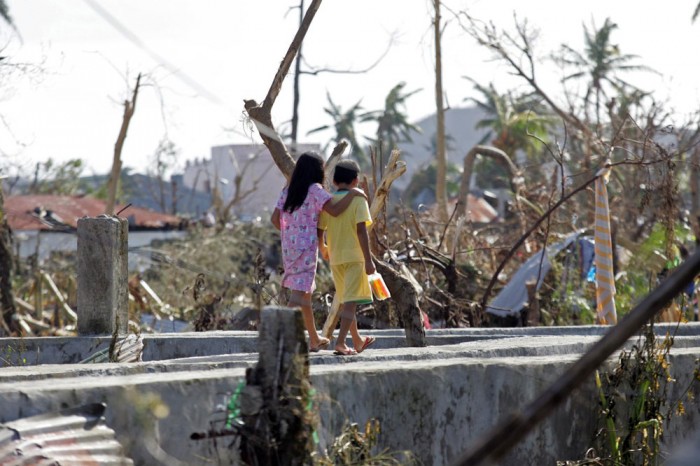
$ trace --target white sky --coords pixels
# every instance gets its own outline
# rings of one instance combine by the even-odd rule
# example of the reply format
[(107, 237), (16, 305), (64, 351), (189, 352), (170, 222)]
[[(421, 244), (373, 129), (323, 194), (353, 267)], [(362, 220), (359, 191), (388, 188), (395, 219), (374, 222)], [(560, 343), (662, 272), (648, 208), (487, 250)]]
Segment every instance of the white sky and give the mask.
[[(251, 141), (241, 122), (243, 99), (262, 100), (297, 28), (298, 12), (289, 10), (299, 0), (7, 0), (22, 41), (2, 24), (0, 40), (7, 45), (3, 53), (18, 62), (42, 64), (44, 71), (37, 79), (0, 77), (0, 114), (8, 127), (0, 130), (0, 150), (31, 167), (36, 160), (83, 158), (93, 172), (108, 172), (123, 111), (122, 103), (139, 72), (147, 73), (150, 86), (142, 88), (123, 152), (124, 164), (142, 173), (165, 132), (181, 151), (180, 162), (197, 157), (208, 157), (211, 145)], [(397, 82), (406, 81), (406, 90), (423, 89), (408, 101), (407, 110), (413, 121), (435, 112), (431, 0), (326, 0), (321, 6), (304, 43), (304, 57), (312, 66), (361, 69), (370, 65), (382, 54), (392, 34), (396, 42), (379, 66), (364, 75), (325, 74), (301, 77), (300, 142), (328, 142), (331, 132), (304, 136), (309, 129), (331, 122), (324, 112), (327, 91), (344, 110), (360, 100), (367, 110), (381, 109), (385, 95)], [(700, 53), (696, 52), (700, 37), (700, 22), (691, 25), (690, 17), (698, 0), (649, 1), (615, 0), (561, 1), (545, 0), (444, 0), (445, 6), (454, 11), (466, 10), (477, 18), (511, 27), (513, 11), (541, 30), (540, 53), (545, 54), (564, 42), (579, 50), (583, 47), (583, 23), (601, 25), (608, 16), (620, 26), (611, 36), (624, 53), (640, 55), (640, 61), (663, 74), (636, 77), (634, 83), (656, 93), (656, 99), (668, 99), (680, 115), (700, 109)], [(501, 91), (516, 83), (503, 66), (495, 66), (454, 21), (447, 25), (443, 46), (444, 87), (450, 106), (464, 106), (464, 98), (473, 94), (472, 85), (461, 77), (468, 75), (485, 85), (492, 80)], [(272, 112), (276, 126), (291, 119), (291, 75), (286, 81)], [(135, 46), (89, 6), (96, 1), (139, 39), (144, 47)], [(557, 73), (541, 73), (543, 81), (555, 87)], [(168, 70), (168, 63), (187, 76), (182, 79)], [(168, 62), (164, 65), (153, 58), (153, 53)], [(452, 16), (445, 8), (444, 19)]]

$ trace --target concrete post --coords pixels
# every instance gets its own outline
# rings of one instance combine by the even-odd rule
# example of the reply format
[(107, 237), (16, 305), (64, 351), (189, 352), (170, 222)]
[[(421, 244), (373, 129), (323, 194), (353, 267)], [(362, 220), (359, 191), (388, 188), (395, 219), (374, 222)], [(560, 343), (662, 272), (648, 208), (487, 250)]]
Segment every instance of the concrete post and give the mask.
[(241, 392), (240, 408), (245, 427), (240, 446), (241, 456), (245, 464), (262, 464), (274, 466), (291, 466), (311, 464), (311, 439), (313, 414), (308, 411), (310, 392), (308, 350), (305, 338), (304, 324), (300, 310), (280, 307), (265, 307), (261, 313), (261, 325), (258, 339), (259, 359), (257, 366), (246, 373), (246, 386)]
[(127, 333), (128, 315), (128, 287), (127, 283), (128, 265), (128, 220), (111, 216), (101, 215), (96, 218), (82, 218), (78, 220), (78, 288), (77, 297), (78, 335), (112, 335), (116, 329), (121, 335)]

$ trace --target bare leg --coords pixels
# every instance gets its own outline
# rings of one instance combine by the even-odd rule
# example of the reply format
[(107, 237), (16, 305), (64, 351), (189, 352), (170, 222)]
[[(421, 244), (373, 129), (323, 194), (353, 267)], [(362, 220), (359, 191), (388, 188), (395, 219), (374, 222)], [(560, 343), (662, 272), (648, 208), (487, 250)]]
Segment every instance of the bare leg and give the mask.
[(335, 350), (344, 354), (355, 354), (355, 351), (351, 349), (346, 345), (345, 341), (348, 331), (350, 331), (355, 321), (355, 317), (356, 303), (343, 303), (341, 306), (341, 317), (340, 328), (336, 339)]
[(350, 333), (352, 337), (354, 349), (359, 350), (364, 345), (364, 340), (361, 336), (357, 325), (357, 321), (358, 320), (354, 319), (350, 327)]
[(289, 302), (289, 306), (293, 307), (297, 306), (301, 308), (305, 326), (309, 335), (309, 343), (310, 349), (316, 349), (321, 345), (325, 345), (329, 343), (328, 339), (319, 336), (315, 326), (315, 323), (311, 306), (311, 294), (302, 292), (303, 291), (292, 290)]

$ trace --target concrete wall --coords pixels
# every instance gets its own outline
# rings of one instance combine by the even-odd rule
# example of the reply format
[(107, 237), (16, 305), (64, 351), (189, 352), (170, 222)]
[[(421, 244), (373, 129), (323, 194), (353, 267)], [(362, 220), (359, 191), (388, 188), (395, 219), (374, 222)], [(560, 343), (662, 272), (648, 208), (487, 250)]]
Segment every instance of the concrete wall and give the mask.
[[(392, 451), (411, 450), (427, 465), (448, 464), (505, 416), (530, 402), (599, 338), (584, 328), (581, 335), (538, 335), (492, 329), (477, 329), (434, 333), (429, 337), (463, 338), (470, 341), (419, 348), (390, 347), (401, 332), (372, 332), (380, 338), (373, 348), (356, 357), (338, 357), (327, 351), (311, 355), (311, 377), (318, 394), (321, 446), (339, 433), (343, 422), (365, 423), (372, 416), (381, 420), (380, 446)], [(136, 464), (207, 464), (218, 455), (228, 455), (231, 438), (219, 439), (216, 449), (212, 441), (190, 441), (190, 433), (209, 430), (212, 421), (223, 419), (223, 413), (217, 411), (244, 376), (245, 368), (255, 364), (258, 355), (249, 352), (173, 359), (131, 364), (53, 365), (7, 367), (0, 370), (0, 422), (90, 402), (107, 402), (107, 424), (114, 429)], [(555, 460), (580, 459), (591, 442), (598, 401), (590, 381), (514, 449), (501, 464), (554, 464)], [(686, 336), (677, 337), (670, 361), (677, 392), (689, 382), (696, 359), (700, 356), (700, 325), (681, 326)], [(670, 449), (700, 425), (700, 404), (686, 403), (687, 414), (665, 427)], [(182, 338), (155, 344), (164, 354), (181, 354), (207, 346), (201, 338)], [(212, 332), (209, 345), (223, 347), (222, 342), (233, 338), (230, 332)], [(251, 333), (242, 334), (239, 348), (249, 349)], [(231, 457), (221, 456), (221, 464), (230, 464)]]

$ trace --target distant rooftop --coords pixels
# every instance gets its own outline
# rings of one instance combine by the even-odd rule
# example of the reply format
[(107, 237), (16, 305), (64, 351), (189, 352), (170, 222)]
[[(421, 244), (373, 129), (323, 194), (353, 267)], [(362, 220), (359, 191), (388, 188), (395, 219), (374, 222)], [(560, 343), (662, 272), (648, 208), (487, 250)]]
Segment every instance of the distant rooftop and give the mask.
[[(96, 217), (104, 213), (106, 205), (105, 201), (91, 197), (83, 196), (31, 195), (5, 197), (5, 209), (9, 225), (14, 231), (31, 230), (62, 231), (76, 229), (78, 218), (87, 217)], [(159, 213), (133, 206), (129, 206), (118, 216), (129, 219), (130, 229), (174, 229), (179, 227), (183, 221), (178, 217)], [(125, 205), (116, 205), (115, 212), (124, 209)]]

